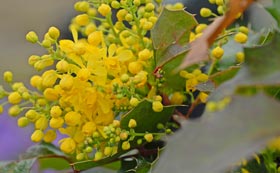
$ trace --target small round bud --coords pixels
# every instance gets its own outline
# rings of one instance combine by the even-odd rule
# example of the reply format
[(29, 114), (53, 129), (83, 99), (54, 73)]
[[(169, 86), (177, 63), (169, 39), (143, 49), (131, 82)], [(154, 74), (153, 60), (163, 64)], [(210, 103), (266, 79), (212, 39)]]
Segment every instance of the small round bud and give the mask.
[(236, 55), (236, 62), (239, 63), (243, 63), (245, 59), (245, 54), (242, 52), (237, 52)]
[(39, 142), (43, 139), (44, 135), (43, 131), (41, 130), (36, 130), (32, 133), (31, 138), (31, 140), (34, 142)]
[(155, 9), (155, 5), (152, 3), (147, 3), (145, 7), (145, 11), (150, 12), (154, 10)]
[(30, 42), (30, 43), (34, 43), (38, 42), (38, 38), (37, 34), (33, 31), (31, 31), (27, 33), (26, 36), (26, 40)]
[(196, 26), (195, 31), (196, 34), (202, 33), (204, 29), (206, 29), (208, 25), (206, 24), (200, 24)]
[(28, 64), (32, 66), (37, 62), (40, 60), (40, 56), (36, 55), (31, 55), (28, 60)]
[(112, 8), (117, 9), (121, 8), (120, 7), (120, 3), (117, 1), (115, 0), (111, 2), (111, 4)]
[(48, 126), (48, 120), (45, 116), (41, 116), (37, 121), (36, 119), (35, 125), (35, 129), (45, 130)]
[(97, 161), (102, 159), (103, 157), (103, 153), (99, 151), (97, 151), (94, 156), (94, 161)]
[(8, 83), (11, 83), (13, 80), (13, 73), (10, 71), (5, 71), (3, 75), (4, 81)]
[(125, 83), (129, 81), (129, 75), (125, 73), (126, 74), (122, 74), (120, 79), (121, 79), (122, 82)]
[(214, 48), (211, 53), (213, 57), (217, 59), (221, 59), (224, 53), (224, 50), (219, 46), (218, 46)]
[(64, 120), (65, 118), (65, 123), (70, 126), (74, 126), (80, 123), (81, 121), (81, 114), (80, 114), (77, 112), (72, 111), (70, 112), (69, 112), (65, 115)]
[(77, 15), (75, 18), (76, 25), (77, 24), (80, 26), (87, 26), (85, 25), (89, 24), (90, 20), (88, 15), (86, 14), (79, 14), (81, 15)]
[(74, 83), (74, 80), (72, 76), (68, 74), (64, 75), (63, 75), (59, 83), (59, 84), (61, 88), (61, 89), (66, 90), (70, 90), (72, 87)]
[(110, 12), (111, 14), (111, 9), (109, 5), (105, 4), (100, 4), (102, 5), (98, 8), (98, 12), (103, 16), (107, 16)]
[(130, 145), (129, 141), (124, 141), (122, 144), (122, 149), (125, 150), (129, 150), (130, 149)]
[(41, 44), (44, 48), (50, 48), (52, 44), (52, 42), (50, 40), (46, 39), (44, 39)]
[(139, 103), (140, 101), (136, 98), (132, 97), (130, 100), (130, 105), (134, 107), (136, 107)]
[(120, 135), (121, 140), (126, 140), (128, 137), (128, 133), (126, 132), (121, 132)]
[(48, 143), (49, 143), (53, 142), (56, 138), (56, 134), (55, 130), (48, 130), (45, 134), (43, 140)]
[(62, 150), (64, 153), (68, 153), (69, 154), (74, 152), (76, 148), (76, 141), (75, 143), (74, 139), (70, 138), (66, 138), (62, 139), (60, 142), (59, 140), (61, 152)]
[(58, 106), (53, 106), (50, 111), (50, 115), (54, 118), (57, 118), (61, 116), (62, 112), (61, 108)]
[(138, 55), (139, 59), (145, 61), (150, 59), (153, 55), (153, 53), (148, 49), (144, 49), (138, 53)]
[(89, 10), (90, 6), (89, 2), (85, 1), (79, 1), (75, 3), (74, 6), (75, 10), (81, 12), (87, 12)]
[(13, 92), (9, 94), (8, 98), (8, 102), (12, 104), (17, 104), (21, 102), (22, 98), (20, 94), (18, 93), (20, 92)]
[(80, 153), (76, 155), (76, 159), (79, 161), (83, 160), (85, 158), (85, 154), (84, 153)]
[(110, 156), (112, 154), (113, 148), (111, 147), (105, 147), (104, 150), (104, 155), (106, 156)]
[(212, 15), (212, 11), (208, 8), (201, 8), (200, 13), (201, 16), (204, 17), (210, 17)]
[(43, 93), (45, 98), (49, 101), (54, 101), (58, 100), (59, 96), (59, 95), (58, 91), (52, 88), (48, 88), (46, 89), (45, 89)]
[(93, 150), (93, 148), (89, 146), (85, 148), (85, 152), (87, 153), (91, 153)]
[(137, 123), (135, 119), (130, 119), (128, 125), (129, 128), (135, 128), (137, 125)]
[(216, 5), (220, 5), (219, 6), (224, 4), (224, 0), (215, 0)]
[(26, 127), (29, 123), (29, 119), (26, 117), (20, 117), (17, 121), (17, 125), (20, 127)]
[(153, 111), (157, 112), (161, 112), (163, 110), (163, 106), (161, 102), (159, 101), (155, 101), (152, 103), (152, 107)]
[(247, 35), (249, 33), (249, 29), (248, 28), (244, 26), (240, 26), (238, 29), (239, 31)]
[(245, 34), (241, 32), (239, 32), (234, 36), (234, 40), (237, 42), (242, 44), (247, 42), (248, 38), (249, 37)]
[(29, 110), (25, 113), (25, 117), (26, 117), (31, 121), (33, 122), (37, 120), (39, 116), (37, 112), (34, 110), (31, 109)]
[(143, 141), (141, 140), (143, 139), (138, 139), (137, 142), (138, 145), (141, 145)]
[(144, 137), (147, 142), (152, 142), (153, 140), (153, 134), (149, 133), (147, 134), (145, 134)]

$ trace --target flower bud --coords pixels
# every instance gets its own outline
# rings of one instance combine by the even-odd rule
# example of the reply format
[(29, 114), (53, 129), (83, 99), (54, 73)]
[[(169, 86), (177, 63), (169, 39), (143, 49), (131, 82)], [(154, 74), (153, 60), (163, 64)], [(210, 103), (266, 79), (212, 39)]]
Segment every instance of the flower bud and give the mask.
[(13, 92), (9, 94), (8, 98), (8, 102), (12, 104), (17, 104), (21, 102), (22, 98), (20, 94), (18, 93), (20, 92)]
[(58, 91), (52, 88), (48, 88), (44, 90), (44, 94), (43, 92), (45, 98), (49, 101), (54, 101), (58, 100), (59, 96), (59, 93), (57, 92)]
[(105, 4), (100, 4), (102, 5), (98, 8), (98, 12), (103, 16), (107, 16), (111, 11), (111, 9), (109, 5)]
[(224, 50), (219, 46), (218, 46), (214, 48), (211, 53), (213, 57), (217, 59), (221, 59), (224, 53)]
[(57, 40), (60, 35), (60, 33), (59, 29), (53, 26), (49, 28), (48, 33), (48, 34), (52, 39)]
[(64, 123), (64, 119), (60, 117), (56, 118), (51, 118), (49, 122), (49, 126), (54, 129), (57, 129), (62, 127)]
[(35, 129), (45, 130), (48, 126), (48, 120), (45, 116), (41, 116), (37, 121), (36, 119), (35, 125)]
[(74, 140), (71, 138), (65, 138), (59, 141), (60, 145), (61, 152), (62, 151), (65, 153), (69, 154), (74, 152), (76, 148), (76, 144)]
[(153, 134), (147, 133), (149, 134), (145, 134), (144, 137), (147, 142), (152, 142), (153, 140)]
[(130, 100), (130, 105), (134, 107), (135, 107), (141, 102), (136, 98), (132, 97)]
[(10, 71), (5, 71), (3, 75), (4, 81), (8, 83), (11, 83), (13, 80), (13, 73)]
[(60, 72), (67, 72), (69, 68), (69, 63), (68, 62), (64, 60), (60, 60), (56, 65), (56, 69)]
[(74, 126), (80, 123), (81, 119), (81, 115), (77, 112), (72, 111), (70, 112), (69, 112), (65, 115), (64, 120), (65, 118), (65, 123), (70, 126)]
[(34, 142), (39, 142), (43, 139), (44, 135), (43, 131), (41, 130), (36, 130), (32, 133), (31, 138), (31, 140)]
[(135, 128), (137, 125), (137, 123), (135, 119), (130, 119), (128, 125), (129, 128)]
[(33, 31), (31, 31), (27, 33), (26, 36), (26, 40), (30, 42), (31, 43), (36, 43), (38, 41), (38, 37), (36, 33)]
[(48, 143), (50, 143), (56, 139), (56, 132), (53, 130), (48, 130), (45, 134), (43, 140)]
[(20, 127), (26, 127), (29, 123), (29, 119), (26, 117), (20, 117), (17, 121), (17, 125)]
[(161, 102), (159, 101), (155, 101), (152, 103), (152, 107), (153, 111), (157, 112), (161, 112), (163, 110), (163, 106)]
[(64, 90), (70, 90), (72, 87), (74, 83), (73, 77), (71, 75), (67, 74), (65, 76), (64, 74), (59, 83), (60, 87)]
[(97, 151), (94, 156), (94, 161), (97, 161), (102, 159), (103, 157), (103, 153), (99, 151)]
[(212, 15), (212, 11), (208, 8), (201, 8), (200, 13), (201, 16), (204, 17), (210, 17)]
[(57, 118), (61, 116), (62, 112), (61, 108), (58, 106), (53, 106), (50, 111), (50, 115), (54, 118)]
[(35, 121), (39, 118), (39, 115), (35, 110), (31, 109), (29, 110), (25, 113), (25, 117), (27, 117), (30, 121), (34, 122)]
[(130, 145), (129, 141), (124, 141), (122, 144), (122, 149), (125, 150), (129, 150), (130, 149)]

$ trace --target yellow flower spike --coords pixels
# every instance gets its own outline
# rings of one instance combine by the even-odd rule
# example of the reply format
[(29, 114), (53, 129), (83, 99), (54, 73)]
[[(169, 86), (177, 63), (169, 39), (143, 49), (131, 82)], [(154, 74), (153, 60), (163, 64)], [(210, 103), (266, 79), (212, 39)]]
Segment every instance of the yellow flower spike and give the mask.
[(75, 23), (79, 25), (80, 26), (87, 26), (85, 25), (89, 24), (90, 20), (88, 15), (86, 14), (80, 14), (79, 16), (78, 14), (75, 18)]
[(13, 92), (9, 94), (8, 98), (8, 102), (12, 104), (17, 104), (21, 102), (22, 98), (22, 96), (18, 93), (20, 92)]
[(202, 103), (206, 103), (208, 96), (209, 95), (203, 92), (200, 92), (199, 96), (199, 100), (200, 99)]
[(248, 38), (249, 37), (245, 34), (241, 32), (239, 32), (234, 36), (234, 40), (239, 43), (243, 44), (247, 42)]
[(95, 122), (89, 121), (91, 122), (87, 122), (83, 125), (82, 130), (83, 134), (86, 136), (92, 136), (93, 134), (97, 129)]
[(101, 6), (99, 6), (98, 11), (101, 15), (105, 17), (106, 16), (111, 13), (111, 7), (109, 5), (105, 4), (101, 4)]
[(31, 109), (29, 110), (25, 113), (25, 117), (27, 117), (31, 122), (35, 122), (39, 117), (39, 115), (35, 110)]
[(74, 140), (71, 138), (65, 138), (59, 141), (60, 145), (61, 152), (62, 151), (65, 153), (70, 154), (74, 152), (76, 148), (76, 144)]
[(31, 86), (32, 86), (38, 89), (41, 88), (42, 84), (42, 77), (38, 75), (35, 75), (30, 78), (30, 82)]
[(201, 16), (207, 18), (205, 17), (210, 17), (212, 15), (212, 11), (208, 8), (201, 8), (200, 13)]
[(99, 151), (97, 151), (94, 156), (94, 161), (97, 161), (102, 159), (103, 157), (103, 153)]
[(174, 92), (172, 95), (170, 100), (171, 104), (175, 105), (179, 105), (183, 103), (185, 99), (185, 96), (180, 92)]
[(20, 117), (17, 121), (18, 128), (19, 127), (26, 127), (29, 123), (29, 119), (26, 117)]
[(130, 119), (128, 125), (129, 128), (135, 128), (137, 125), (137, 123), (135, 119)]
[(22, 110), (21, 109), (18, 105), (14, 105), (12, 106), (8, 109), (8, 113), (9, 115), (14, 117), (20, 114)]
[(128, 65), (128, 69), (130, 73), (135, 74), (139, 73), (141, 70), (142, 72), (143, 66), (139, 61), (133, 61), (135, 62), (130, 62)]
[(11, 83), (13, 80), (13, 73), (10, 71), (5, 71), (3, 75), (4, 81), (8, 83)]
[(55, 70), (47, 70), (49, 71), (45, 71), (42, 76), (42, 86), (46, 88), (50, 87), (54, 87), (53, 86), (56, 82), (57, 78), (57, 74)]
[(133, 97), (132, 97), (129, 102), (130, 102), (130, 105), (134, 107), (136, 107), (140, 102), (137, 98)]
[(103, 40), (103, 35), (101, 31), (95, 31), (91, 33), (88, 37), (88, 43), (94, 46), (98, 46)]
[(79, 70), (77, 74), (77, 77), (82, 81), (87, 81), (89, 78), (91, 74), (89, 69), (85, 68), (83, 68)]
[(153, 111), (157, 112), (161, 112), (163, 110), (163, 106), (161, 102), (159, 101), (153, 101), (152, 103), (152, 107)]
[(80, 114), (77, 112), (72, 111), (70, 112), (69, 112), (65, 115), (64, 120), (65, 118), (65, 123), (70, 126), (74, 126), (80, 123), (81, 121), (81, 114)]
[(145, 134), (144, 137), (147, 142), (152, 142), (153, 140), (153, 134), (149, 133), (147, 134)]
[(59, 96), (59, 94), (55, 89), (51, 88), (46, 88), (48, 89), (45, 89), (43, 93), (45, 98), (49, 101), (54, 101), (58, 100)]
[(73, 87), (74, 81), (73, 77), (71, 75), (67, 74), (62, 76), (60, 81), (59, 84), (61, 88), (61, 89), (65, 90), (69, 90)]
[(37, 121), (36, 119), (35, 125), (35, 129), (45, 130), (48, 126), (48, 120), (45, 116), (41, 116)]
[(37, 34), (33, 31), (31, 31), (27, 33), (26, 36), (26, 40), (30, 42), (31, 43), (37, 43), (38, 42), (38, 38)]
[(45, 134), (43, 140), (48, 143), (49, 143), (53, 142), (56, 138), (56, 132), (53, 130), (48, 130)]
[(44, 135), (43, 131), (41, 130), (36, 130), (32, 133), (31, 138), (31, 139), (33, 142), (37, 142), (36, 143), (41, 141), (43, 139)]
[(221, 59), (224, 54), (224, 49), (219, 46), (218, 46), (214, 48), (211, 53), (214, 58), (217, 59)]
[(130, 145), (129, 141), (124, 141), (122, 144), (122, 149), (125, 150), (129, 150), (130, 149)]
[(64, 119), (60, 117), (56, 117), (58, 118), (51, 118), (49, 122), (49, 126), (54, 129), (58, 129), (62, 127), (64, 123)]

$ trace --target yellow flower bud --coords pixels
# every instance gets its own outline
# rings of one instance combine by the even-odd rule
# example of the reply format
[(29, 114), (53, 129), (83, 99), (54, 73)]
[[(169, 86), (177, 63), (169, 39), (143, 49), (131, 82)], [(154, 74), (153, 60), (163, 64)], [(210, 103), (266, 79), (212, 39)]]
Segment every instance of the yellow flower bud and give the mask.
[(27, 33), (26, 36), (26, 40), (30, 42), (31, 43), (36, 43), (38, 41), (38, 37), (36, 33), (33, 31), (31, 31)]
[(97, 127), (96, 126), (95, 122), (89, 121), (91, 122), (87, 122), (83, 125), (82, 129), (82, 133), (83, 132), (85, 136), (90, 136), (94, 133), (92, 132), (95, 132)]
[(57, 78), (57, 74), (55, 70), (47, 70), (49, 71), (45, 71), (42, 76), (42, 86), (46, 88), (50, 87), (54, 87), (53, 86), (56, 82)]
[(121, 8), (120, 7), (120, 3), (116, 0), (112, 1), (111, 4), (112, 8), (117, 9)]
[(50, 115), (54, 118), (57, 118), (61, 116), (62, 112), (61, 108), (59, 107), (61, 106), (53, 106), (50, 111)]
[(43, 131), (41, 130), (36, 130), (32, 133), (31, 138), (31, 140), (34, 142), (39, 142), (43, 139), (44, 135)]
[(148, 60), (153, 56), (153, 52), (148, 49), (144, 49), (138, 53), (138, 55), (139, 59), (144, 61)]
[(157, 112), (161, 112), (163, 110), (163, 106), (161, 102), (159, 101), (153, 101), (152, 106), (153, 111)]
[(85, 158), (85, 154), (84, 153), (80, 153), (76, 155), (76, 159), (79, 161), (83, 160)]
[(207, 0), (210, 2), (208, 3), (215, 4), (216, 2), (216, 0)]
[(53, 142), (56, 138), (56, 132), (53, 130), (48, 130), (45, 134), (43, 140), (48, 143), (49, 143)]
[(60, 117), (56, 118), (51, 118), (49, 124), (50, 127), (54, 129), (57, 129), (62, 127), (64, 123), (64, 119)]
[(41, 116), (37, 121), (36, 119), (35, 125), (35, 129), (45, 130), (48, 126), (48, 120), (45, 116)]
[(75, 23), (81, 26), (86, 26), (90, 21), (89, 16), (86, 14), (80, 14), (81, 15), (77, 15), (75, 18)]
[(106, 156), (110, 156), (112, 154), (113, 148), (112, 147), (108, 147), (108, 146), (104, 148), (104, 155)]
[(130, 99), (130, 105), (134, 107), (136, 107), (139, 103), (140, 102), (137, 98), (133, 97)]
[(8, 102), (12, 104), (16, 104), (20, 103), (22, 99), (21, 95), (17, 92), (13, 92), (9, 94), (8, 98)]
[(74, 152), (76, 148), (76, 144), (74, 140), (71, 138), (65, 138), (59, 141), (60, 145), (61, 152), (62, 151), (65, 153), (70, 154)]
[(239, 31), (247, 35), (249, 33), (249, 29), (248, 28), (244, 26), (240, 26), (238, 29)]
[(38, 61), (40, 60), (40, 56), (36, 55), (31, 55), (28, 60), (28, 64), (32, 66)]
[(90, 23), (86, 26), (85, 31), (85, 33), (87, 36), (93, 32), (96, 31), (96, 25), (92, 23)]
[(129, 150), (130, 149), (130, 145), (129, 141), (124, 141), (122, 144), (122, 149), (125, 150)]
[(148, 21), (147, 21), (143, 23), (142, 28), (145, 30), (151, 30), (153, 26), (153, 23)]
[(204, 17), (210, 17), (212, 15), (212, 11), (208, 8), (201, 8), (200, 13), (201, 16)]
[(204, 29), (208, 28), (207, 27), (207, 24), (200, 24), (196, 26), (195, 30), (196, 34), (202, 33)]
[(212, 53), (212, 56), (217, 59), (221, 59), (224, 53), (224, 50), (219, 46), (218, 46), (214, 48), (211, 53)]
[(245, 59), (245, 54), (242, 52), (237, 52), (236, 55), (236, 59), (237, 63), (243, 63)]
[(79, 1), (75, 3), (74, 6), (75, 10), (81, 12), (87, 12), (89, 10), (90, 6), (89, 2), (85, 1)]
[(242, 44), (247, 42), (248, 38), (249, 37), (245, 34), (241, 32), (239, 32), (234, 36), (234, 40), (239, 43), (243, 43)]
[(224, 0), (215, 0), (216, 5), (223, 5), (224, 4)]
[(58, 100), (59, 96), (59, 93), (57, 92), (58, 91), (52, 88), (48, 88), (44, 90), (44, 94), (43, 92), (45, 98), (49, 101), (54, 101)]
[(210, 101), (206, 104), (206, 111), (210, 112), (214, 112), (218, 110), (218, 106), (216, 102)]
[(74, 126), (80, 123), (81, 121), (81, 116), (78, 112), (70, 111), (72, 112), (68, 112), (65, 116), (64, 119), (65, 117), (65, 123), (70, 126)]
[(135, 119), (130, 119), (128, 125), (129, 128), (135, 128), (137, 125), (137, 123)]
[(150, 12), (154, 10), (155, 9), (155, 5), (152, 3), (147, 3), (145, 6), (145, 11)]
[(140, 73), (138, 72), (142, 71), (143, 67), (141, 63), (137, 61), (133, 61), (135, 62), (130, 62), (128, 66), (128, 69), (130, 73), (135, 74)]
[(36, 88), (40, 88), (42, 84), (42, 77), (37, 75), (35, 75), (31, 77), (30, 82), (31, 86), (35, 87)]
[(25, 113), (25, 117), (27, 117), (30, 121), (34, 122), (35, 121), (39, 118), (39, 115), (35, 110), (31, 109), (29, 110)]
[(88, 43), (94, 46), (98, 46), (102, 41), (103, 39), (103, 35), (101, 31), (95, 31), (91, 33), (88, 37)]
[(60, 34), (60, 33), (59, 29), (53, 26), (49, 28), (48, 33), (48, 34), (52, 39), (57, 40), (59, 38)]
[(0, 105), (0, 114), (2, 114), (4, 110), (2, 105)]
[(111, 14), (111, 7), (109, 5), (105, 4), (101, 4), (101, 6), (99, 6), (98, 11), (102, 16), (107, 16), (110, 12)]
[(129, 75), (125, 73), (126, 74), (122, 74), (120, 79), (121, 79), (122, 82), (125, 83), (129, 81)]
[(200, 99), (202, 103), (206, 103), (208, 96), (209, 95), (203, 92), (200, 92), (199, 96), (199, 100)]
[(17, 105), (13, 105), (15, 106), (11, 106), (8, 111), (8, 114), (14, 117), (20, 114), (21, 112), (21, 108)]
[(102, 159), (103, 157), (103, 153), (99, 151), (97, 151), (94, 156), (94, 161), (97, 161)]
[(5, 71), (3, 75), (4, 81), (8, 83), (11, 83), (13, 80), (13, 73), (10, 71)]
[(174, 92), (172, 95), (170, 100), (171, 104), (175, 105), (179, 105), (182, 104), (185, 98), (185, 97), (182, 93), (178, 92)]
[(209, 78), (208, 75), (207, 75), (203, 73), (199, 74), (196, 78), (199, 82), (204, 82), (208, 81)]
[(48, 39), (44, 39), (41, 44), (44, 48), (50, 48), (52, 44), (52, 42)]
[(120, 136), (121, 140), (126, 140), (128, 137), (128, 133), (124, 131), (120, 133)]
[(153, 140), (153, 134), (147, 133), (149, 134), (145, 134), (144, 137), (147, 142), (152, 142)]
[(30, 95), (29, 92), (23, 92), (22, 94), (22, 98), (25, 100), (29, 100), (30, 99)]
[(26, 127), (29, 123), (29, 119), (26, 117), (20, 117), (17, 121), (17, 125), (20, 127)]
[(73, 77), (71, 75), (67, 74), (65, 75), (63, 75), (59, 83), (59, 84), (61, 88), (61, 89), (66, 90), (70, 90), (72, 87), (74, 83)]

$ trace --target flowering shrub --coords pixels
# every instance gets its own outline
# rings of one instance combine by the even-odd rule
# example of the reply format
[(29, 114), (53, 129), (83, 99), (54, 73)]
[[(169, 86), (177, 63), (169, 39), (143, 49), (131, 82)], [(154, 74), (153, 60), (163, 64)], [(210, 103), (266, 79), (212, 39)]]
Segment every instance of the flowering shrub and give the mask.
[[(133, 172), (148, 172), (154, 164), (163, 146), (162, 140), (167, 134), (171, 134), (181, 127), (180, 119), (188, 119), (200, 105), (206, 105), (206, 110), (202, 118), (212, 123), (211, 116), (219, 117), (222, 121), (215, 121), (218, 128), (222, 122), (227, 127), (231, 123), (237, 123), (235, 119), (230, 122), (222, 118), (223, 114), (240, 117), (241, 111), (231, 112), (232, 108), (239, 109), (244, 105), (241, 97), (249, 96), (248, 103), (258, 98), (272, 104), (262, 103), (263, 107), (256, 116), (256, 123), (263, 119), (264, 114), (268, 115), (267, 119), (275, 123), (279, 118), (276, 111), (268, 112), (279, 106), (279, 71), (276, 67), (279, 63), (279, 42), (278, 25), (268, 31), (256, 31), (245, 25), (236, 25), (228, 27), (232, 19), (242, 18), (242, 12), (253, 2), (248, 0), (246, 7), (236, 7), (241, 1), (229, 1), (229, 6), (222, 0), (208, 1), (217, 6), (217, 14), (206, 7), (199, 10), (202, 17), (216, 19), (212, 24), (197, 23), (193, 15), (185, 11), (181, 3), (164, 6), (160, 0), (151, 1), (147, 0), (95, 1), (77, 1), (74, 7), (80, 13), (72, 19), (69, 29), (72, 34), (72, 39), (60, 38), (60, 30), (52, 25), (41, 41), (34, 30), (27, 33), (26, 40), (34, 44), (38, 44), (46, 49), (46, 55), (30, 55), (28, 62), (39, 73), (30, 78), (30, 90), (25, 83), (14, 81), (12, 71), (4, 72), (4, 80), (11, 89), (0, 88), (0, 98), (4, 100), (0, 107), (0, 112), (3, 112), (3, 106), (9, 104), (8, 114), (18, 118), (18, 127), (34, 126), (34, 131), (30, 138), (34, 143), (40, 143), (28, 151), (25, 158), (12, 166), (14, 162), (0, 166), (0, 170), (5, 171), (16, 169), (22, 164), (21, 171), (30, 169), (35, 159), (54, 158), (63, 158), (70, 162), (73, 171), (78, 172), (111, 163), (118, 165), (116, 169)], [(279, 139), (276, 139), (264, 153), (256, 156), (264, 159), (257, 164), (265, 164), (269, 172), (278, 168), (274, 158), (279, 158)], [(257, 124), (259, 131), (245, 131), (249, 141), (245, 144), (252, 145), (254, 141), (252, 136), (268, 129), (269, 126)], [(265, 134), (260, 135), (260, 142), (280, 131), (276, 124), (271, 124), (271, 129)], [(206, 44), (207, 54), (196, 52), (195, 46), (201, 43)], [(199, 123), (195, 126), (187, 125), (193, 131), (206, 131), (208, 127), (201, 127)], [(279, 9), (270, 8), (276, 24), (279, 19)], [(241, 148), (235, 160), (253, 153), (240, 154), (249, 148)], [(205, 170), (199, 171), (191, 167), (186, 167), (191, 173), (212, 171), (205, 166)], [(234, 171), (249, 172), (250, 168), (244, 164)], [(129, 157), (137, 159), (136, 166), (129, 162), (128, 167), (124, 164)], [(177, 169), (169, 165), (170, 171), (160, 166), (158, 172), (170, 172)], [(179, 143), (184, 144), (183, 140), (191, 144), (193, 139), (180, 137)], [(266, 52), (271, 52), (271, 61), (262, 59)], [(264, 92), (277, 99), (270, 100), (259, 92)], [(177, 133), (187, 135), (188, 131), (183, 128)], [(195, 52), (196, 60), (191, 62), (192, 51)], [(212, 126), (206, 134), (210, 136), (214, 129)], [(177, 149), (174, 145), (172, 150), (182, 152), (183, 148)], [(246, 112), (245, 117), (252, 116), (253, 112)], [(137, 154), (129, 153), (134, 149), (138, 150)], [(58, 141), (57, 147), (50, 144)], [(244, 44), (251, 48), (242, 49)], [(177, 156), (170, 154), (174, 161)], [(222, 19), (227, 22), (217, 23)], [(184, 108), (186, 113), (177, 108)], [(250, 40), (251, 35), (257, 38)], [(251, 46), (259, 46), (258, 50)], [(258, 147), (263, 143), (257, 142)], [(51, 168), (53, 163), (48, 163)]]

